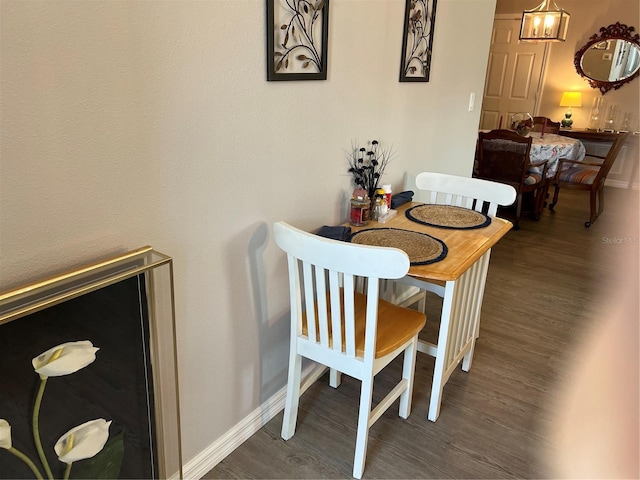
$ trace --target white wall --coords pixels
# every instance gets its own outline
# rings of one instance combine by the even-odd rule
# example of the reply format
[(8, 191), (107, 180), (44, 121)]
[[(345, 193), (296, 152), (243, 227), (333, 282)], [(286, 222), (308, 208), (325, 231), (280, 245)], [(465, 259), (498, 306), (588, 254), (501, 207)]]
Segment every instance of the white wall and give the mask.
[(404, 170), (429, 170), (470, 175), (480, 108), (467, 112), (470, 91), (481, 99), (495, 0), (438, 0), (431, 82), (398, 83), (404, 0), (335, 0), (331, 2), (328, 81), (265, 82), (265, 3), (261, 0), (171, 1), (0, 1), (1, 52), (0, 291), (111, 254), (149, 244), (174, 258), (184, 456), (188, 462), (284, 385), (288, 342), (286, 275), (284, 259), (270, 239), (270, 223), (282, 219), (308, 230), (345, 221), (345, 193), (351, 190), (344, 153), (354, 140), (378, 139), (397, 151), (386, 178), (399, 191)]

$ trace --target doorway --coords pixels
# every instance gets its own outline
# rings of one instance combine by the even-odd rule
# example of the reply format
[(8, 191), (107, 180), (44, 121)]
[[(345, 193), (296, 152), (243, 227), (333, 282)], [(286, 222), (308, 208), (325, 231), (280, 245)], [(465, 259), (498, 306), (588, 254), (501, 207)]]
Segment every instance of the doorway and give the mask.
[(519, 42), (520, 18), (515, 18), (511, 15), (496, 15), (493, 27), (480, 120), (480, 130), (488, 130), (498, 128), (508, 128), (512, 114), (520, 112), (527, 112), (534, 116), (538, 108), (548, 48), (547, 42)]

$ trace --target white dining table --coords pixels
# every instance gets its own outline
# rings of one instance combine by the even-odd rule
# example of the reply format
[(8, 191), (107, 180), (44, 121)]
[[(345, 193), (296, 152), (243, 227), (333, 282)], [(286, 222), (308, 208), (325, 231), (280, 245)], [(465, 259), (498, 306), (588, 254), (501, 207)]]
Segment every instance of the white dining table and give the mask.
[[(586, 151), (585, 147), (580, 140), (556, 134), (536, 132), (530, 132), (527, 136), (533, 138), (530, 153), (530, 162), (533, 164), (548, 160), (549, 166), (547, 176), (551, 177), (555, 176), (558, 166), (559, 159), (566, 159), (578, 161), (582, 161), (585, 157)], [(530, 171), (537, 173), (541, 173), (543, 168), (537, 167), (531, 167)]]
[[(439, 415), (444, 386), (460, 362), (464, 371), (470, 371), (476, 339), (479, 334), (479, 323), (491, 249), (514, 225), (502, 218), (492, 217), (489, 224), (480, 228), (465, 229), (443, 228), (422, 224), (407, 218), (406, 209), (422, 204), (414, 202), (398, 207), (396, 216), (386, 223), (372, 221), (366, 226), (350, 226), (354, 234), (361, 230), (380, 228), (390, 230), (404, 230), (433, 237), (443, 242), (447, 248), (447, 254), (441, 260), (426, 264), (412, 264), (403, 283), (423, 288), (423, 281), (432, 282), (443, 299), (443, 304), (437, 344), (430, 343), (420, 339), (418, 343), (418, 352), (435, 357), (435, 361), (428, 415), (429, 421), (436, 421)], [(402, 247), (390, 239), (384, 246)]]

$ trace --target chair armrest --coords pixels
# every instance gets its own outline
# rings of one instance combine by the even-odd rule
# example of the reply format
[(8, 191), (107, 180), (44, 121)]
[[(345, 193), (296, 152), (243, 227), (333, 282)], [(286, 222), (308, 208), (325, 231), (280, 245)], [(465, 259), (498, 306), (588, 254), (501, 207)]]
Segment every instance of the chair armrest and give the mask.
[(564, 159), (559, 159), (558, 163), (558, 167), (555, 173), (553, 180), (555, 185), (559, 180), (560, 175), (563, 171), (563, 166), (566, 164), (577, 165), (597, 167), (602, 167), (602, 164), (582, 161), (563, 158)]
[(567, 163), (571, 164), (584, 165), (601, 167), (603, 165), (600, 163), (595, 163), (583, 161), (566, 159), (560, 159), (559, 161), (558, 170), (560, 170), (562, 165), (563, 164)]

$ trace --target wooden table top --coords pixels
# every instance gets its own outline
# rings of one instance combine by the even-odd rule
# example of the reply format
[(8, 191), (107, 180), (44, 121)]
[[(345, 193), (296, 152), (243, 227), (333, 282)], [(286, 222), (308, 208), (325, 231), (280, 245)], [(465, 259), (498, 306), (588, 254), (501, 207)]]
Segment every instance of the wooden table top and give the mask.
[(609, 132), (584, 129), (560, 129), (559, 135), (588, 141), (611, 142), (623, 135), (626, 135), (627, 141), (633, 139), (637, 140), (638, 136), (629, 132), (624, 132), (626, 133), (607, 131)]
[(422, 279), (442, 281), (456, 280), (488, 250), (494, 245), (513, 227), (512, 223), (500, 218), (493, 217), (490, 226), (474, 229), (452, 229), (432, 227), (415, 222), (407, 218), (405, 214), (406, 210), (421, 203), (412, 202), (401, 206), (397, 210), (397, 215), (385, 223), (380, 223), (376, 221), (369, 221), (368, 225), (359, 227), (349, 225), (353, 232), (374, 228), (395, 228), (425, 233), (443, 241), (448, 249), (448, 254), (443, 260), (425, 265), (410, 266), (409, 275)]

